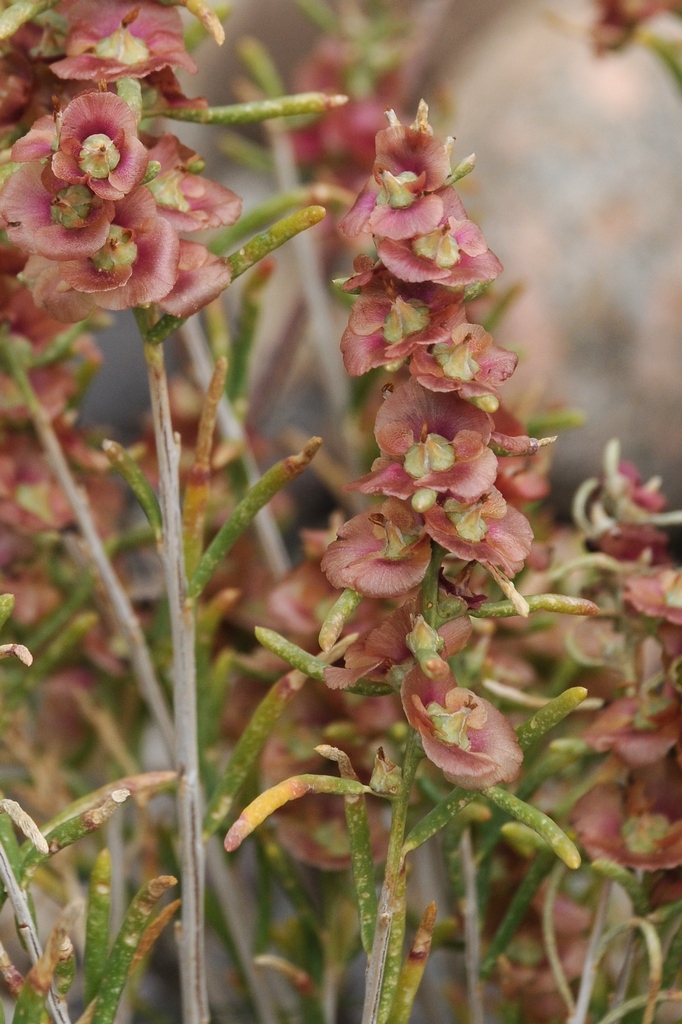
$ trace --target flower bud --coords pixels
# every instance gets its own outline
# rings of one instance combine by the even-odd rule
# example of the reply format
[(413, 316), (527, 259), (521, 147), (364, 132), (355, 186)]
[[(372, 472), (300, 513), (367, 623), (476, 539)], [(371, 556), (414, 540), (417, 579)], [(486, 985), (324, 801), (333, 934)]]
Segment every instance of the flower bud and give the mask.
[(419, 488), (412, 497), (411, 503), (416, 512), (421, 513), (428, 511), (435, 503), (437, 499), (437, 492), (428, 488)]
[(474, 170), (476, 163), (476, 156), (472, 153), (461, 161), (452, 171), (448, 179), (449, 183), (453, 184), (459, 180), (466, 176)]
[(386, 757), (383, 748), (379, 746), (376, 757), (369, 785), (375, 793), (387, 795), (394, 795), (400, 790), (402, 779), (402, 769)]

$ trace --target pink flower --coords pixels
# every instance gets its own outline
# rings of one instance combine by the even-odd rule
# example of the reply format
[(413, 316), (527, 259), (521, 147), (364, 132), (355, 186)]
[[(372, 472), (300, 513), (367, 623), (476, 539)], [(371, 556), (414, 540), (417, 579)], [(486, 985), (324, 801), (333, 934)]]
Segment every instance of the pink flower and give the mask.
[(613, 751), (624, 762), (631, 767), (641, 767), (660, 761), (675, 745), (680, 737), (682, 718), (679, 702), (669, 689), (660, 696), (652, 693), (645, 694), (643, 698), (633, 697), (621, 697), (597, 715), (595, 719), (583, 734), (583, 739), (597, 752)]
[(518, 360), (516, 354), (493, 344), (492, 336), (479, 325), (464, 322), (455, 325), (447, 338), (436, 342), (432, 349), (414, 348), (410, 365), (410, 372), (423, 387), (435, 391), (457, 391), (461, 397), (480, 405), (489, 412), (494, 412), (498, 399), (498, 388), (515, 370)]
[(94, 299), (88, 294), (77, 291), (63, 281), (60, 272), (60, 264), (40, 256), (30, 256), (21, 278), (30, 289), (35, 303), (51, 317), (64, 323), (76, 323), (89, 315), (95, 307)]
[(203, 160), (171, 134), (167, 132), (157, 140), (150, 137), (149, 159), (160, 162), (160, 172), (148, 185), (159, 207), (159, 211), (178, 231), (191, 232), (233, 224), (241, 215), (242, 200), (231, 190), (194, 172), (203, 168)]
[(180, 67), (191, 73), (196, 73), (196, 66), (184, 47), (181, 18), (177, 11), (149, 0), (98, 0), (94, 7), (91, 0), (62, 0), (59, 11), (67, 18), (68, 30), (65, 45), (66, 57), (53, 63), (50, 69), (60, 78), (69, 79), (114, 81), (122, 77), (142, 78), (167, 66)]
[(378, 366), (387, 365), (406, 358), (423, 346), (444, 342), (464, 319), (466, 315), (463, 305), (457, 302), (447, 290), (429, 285), (405, 285), (395, 280), (385, 273), (375, 275), (371, 283), (364, 288), (353, 306), (347, 327), (341, 339), (341, 348), (346, 369), (352, 376), (359, 376)]
[(204, 245), (180, 239), (177, 279), (171, 291), (163, 297), (157, 300), (162, 309), (176, 317), (185, 318), (190, 316), (218, 297), (231, 281), (231, 267), (226, 261), (210, 253)]
[(470, 285), (494, 280), (502, 272), (502, 265), (488, 247), (486, 240), (478, 226), (468, 219), (462, 203), (454, 188), (449, 186), (442, 189), (443, 216), (435, 228), (415, 238), (398, 241), (383, 237), (377, 241), (377, 251), (381, 260), (396, 277), (408, 282), (434, 281), (446, 286), (461, 288)]
[(93, 192), (104, 199), (119, 200), (142, 182), (147, 169), (148, 156), (145, 146), (138, 138), (136, 118), (126, 102), (112, 93), (92, 91), (81, 94), (71, 101), (64, 110), (59, 131), (58, 148), (52, 159), (52, 168), (56, 176), (72, 183), (88, 185)]
[(154, 199), (146, 187), (139, 187), (115, 204), (115, 220), (109, 226), (103, 244), (90, 256), (53, 262), (34, 256), (27, 265), (24, 276), (32, 289), (36, 303), (57, 319), (72, 322), (83, 318), (97, 306), (104, 309), (118, 310), (159, 301), (171, 291), (178, 277), (179, 243), (177, 233), (167, 221), (157, 215)]
[(682, 625), (682, 571), (671, 569), (663, 569), (655, 575), (634, 577), (627, 580), (624, 595), (626, 602), (638, 611), (652, 618), (662, 618), (676, 625)]
[(448, 781), (468, 789), (482, 789), (504, 782), (512, 782), (518, 775), (524, 757), (511, 724), (494, 706), (468, 689), (457, 686), (455, 679), (430, 679), (418, 668), (413, 668), (403, 682), (401, 696), (408, 721), (419, 732), (426, 756), (443, 771)]
[(8, 238), (24, 252), (38, 254), (50, 260), (63, 260), (84, 258), (93, 255), (106, 241), (114, 211), (113, 203), (96, 196), (86, 185), (74, 185), (55, 177), (48, 166), (36, 161), (20, 167), (9, 179), (0, 193), (0, 215), (6, 220)]
[[(361, 677), (376, 681), (383, 681), (394, 666), (399, 665), (414, 657), (405, 640), (413, 627), (417, 613), (416, 601), (410, 600), (394, 611), (378, 626), (348, 648), (344, 658), (345, 668), (331, 666), (324, 671), (324, 681), (332, 689), (343, 688), (354, 685)], [(441, 626), (438, 632), (443, 642), (442, 658), (446, 658), (460, 652), (465, 646), (471, 634), (471, 622), (466, 614)]]
[(417, 128), (396, 125), (377, 133), (377, 154), (372, 178), (365, 185), (352, 208), (339, 223), (340, 229), (350, 237), (367, 230), (378, 236), (398, 240), (426, 234), (437, 228), (444, 215), (443, 198), (435, 191), (441, 188), (450, 172), (450, 142), (443, 144), (433, 137), (431, 132)]
[(430, 559), (430, 542), (423, 529), (423, 520), (412, 509), (409, 504), (390, 498), (374, 509), (355, 517), (344, 524), (338, 531), (338, 539), (330, 544), (322, 560), (321, 567), (335, 588), (353, 588), (367, 597), (401, 597), (422, 581)]
[(375, 433), (382, 456), (374, 463), (372, 472), (349, 486), (365, 493), (383, 493), (407, 499), (419, 491), (445, 492), (463, 502), (475, 501), (492, 486), (497, 472), (497, 459), (486, 446), (490, 435), (490, 420), (486, 414), (452, 394), (439, 394), (424, 390), (416, 381), (411, 381), (396, 390), (385, 401), (376, 418)]
[(462, 560), (488, 563), (501, 569), (509, 576), (514, 576), (521, 568), (530, 551), (533, 538), (532, 530), (527, 519), (513, 507), (509, 506), (496, 488), (492, 488), (489, 493), (473, 503), (463, 503), (448, 497), (442, 505), (438, 503), (424, 513), (426, 529), (431, 537)]
[(682, 864), (682, 773), (674, 758), (669, 756), (646, 767), (632, 771), (626, 786), (610, 783), (596, 785), (578, 801), (571, 812), (571, 821), (578, 834), (581, 843), (592, 858), (604, 857), (625, 866), (650, 871), (673, 868)]
[(164, 298), (174, 286), (178, 274), (179, 240), (173, 227), (156, 213), (156, 205), (148, 189), (140, 186), (116, 204), (115, 217), (104, 245), (90, 258), (60, 262), (60, 273), (64, 282), (79, 291), (90, 293), (97, 305), (104, 309), (117, 310), (148, 304)]

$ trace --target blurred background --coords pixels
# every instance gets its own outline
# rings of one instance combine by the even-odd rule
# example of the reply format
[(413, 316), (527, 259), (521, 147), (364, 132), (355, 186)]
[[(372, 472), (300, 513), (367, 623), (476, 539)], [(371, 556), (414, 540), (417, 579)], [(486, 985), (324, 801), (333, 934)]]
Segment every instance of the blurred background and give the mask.
[[(412, 119), (419, 96), (429, 100), (437, 130), (456, 135), (454, 162), (476, 152), (477, 170), (460, 184), (465, 204), (506, 268), (497, 289), (519, 288), (495, 333), (498, 342), (521, 353), (521, 366), (504, 392), (506, 402), (523, 418), (562, 404), (584, 410), (584, 427), (561, 436), (554, 453), (554, 504), (565, 517), (578, 482), (598, 471), (603, 444), (613, 435), (622, 438), (624, 456), (637, 463), (644, 476), (661, 474), (672, 505), (682, 504), (680, 383), (682, 368), (682, 178), (682, 99), (653, 55), (639, 46), (597, 57), (588, 31), (596, 12), (590, 0), (475, 0), (416, 0), (412, 4), (391, 0), (380, 6), (402, 26), (403, 68), (399, 96), (390, 102)], [(325, 321), (308, 316), (296, 255), (291, 244), (276, 255), (277, 269), (268, 286), (250, 371), (254, 389), (247, 423), (253, 431), (275, 439), (292, 430), (331, 432), (349, 389), (337, 349), (348, 311), (330, 294)], [(320, 33), (293, 0), (234, 0), (224, 48), (205, 40), (197, 52), (199, 75), (183, 81), (188, 95), (204, 94), (212, 105), (245, 99), (244, 68), (237, 49), (244, 36), (256, 36), (270, 51), (289, 92), (301, 88), (301, 67), (317, 45)], [(146, 402), (142, 357), (132, 319), (123, 318), (101, 337), (106, 365), (90, 394), (85, 415), (112, 424), (124, 439), (130, 437)], [(177, 124), (169, 127), (207, 158), (207, 172), (243, 195), (245, 211), (278, 191), (277, 176), (226, 158), (221, 129)], [(325, 251), (324, 273), (349, 274), (353, 251), (347, 247), (330, 254), (329, 227), (319, 227), (317, 246)], [(262, 145), (272, 140), (271, 129), (255, 127), (243, 138)], [(313, 518), (335, 503), (321, 492), (310, 505)], [(238, 288), (225, 294), (230, 317), (236, 315)]]

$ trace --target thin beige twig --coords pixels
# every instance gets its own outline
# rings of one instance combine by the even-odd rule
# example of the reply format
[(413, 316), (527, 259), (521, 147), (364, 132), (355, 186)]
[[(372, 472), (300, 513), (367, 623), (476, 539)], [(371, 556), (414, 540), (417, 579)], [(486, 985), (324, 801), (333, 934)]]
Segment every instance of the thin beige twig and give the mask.
[(460, 843), (460, 852), (464, 893), (465, 964), (467, 979), (467, 992), (470, 1024), (484, 1024), (484, 1011), (482, 989), (480, 974), (481, 960), (480, 933), (477, 886), (477, 874), (471, 839), (471, 829), (465, 828)]
[[(33, 920), (26, 895), (19, 885), (17, 881), (2, 843), (0, 841), (0, 878), (3, 884), (14, 913), (18, 926), (20, 935), (22, 935), (32, 963), (36, 965), (43, 952)], [(53, 981), (47, 999), (47, 1004), (55, 1024), (70, 1024), (70, 1019), (65, 1000), (59, 995)]]
[[(266, 505), (255, 516), (255, 526), (270, 569), (275, 578), (279, 579), (291, 569), (291, 563), (280, 532), (270, 507)], [(259, 481), (261, 474), (242, 425), (234, 413), (227, 397), (223, 396), (218, 404), (217, 415), (217, 428), (222, 439), (238, 442), (242, 451), (242, 460), (250, 488)], [(213, 373), (213, 363), (198, 316), (193, 316), (181, 328), (180, 333), (191, 361), (193, 373), (202, 389), (207, 390)]]
[(145, 344), (160, 483), (160, 499), (163, 527), (160, 553), (164, 570), (169, 607), (173, 648), (173, 678), (176, 749), (175, 766), (178, 772), (177, 802), (182, 866), (182, 918), (179, 941), (183, 1021), (187, 1024), (208, 1024), (209, 1013), (205, 971), (204, 926), (204, 861), (202, 841), (202, 799), (199, 769), (198, 746), (194, 608), (186, 598), (187, 584), (184, 563), (181, 502), (179, 481), (180, 439), (173, 431), (166, 374), (162, 347)]
[(547, 888), (543, 909), (542, 921), (543, 937), (546, 955), (550, 965), (555, 984), (565, 1003), (570, 1015), (575, 1012), (575, 1001), (564, 972), (557, 948), (554, 920), (554, 910), (557, 893), (566, 870), (562, 863), (558, 863), (552, 871)]
[(128, 596), (113, 568), (97, 531), (86, 493), (75, 481), (59, 441), (48, 415), (33, 392), (23, 367), (13, 364), (12, 369), (26, 399), (34, 426), (50, 466), (71, 507), (86, 545), (89, 559), (109, 600), (119, 629), (125, 641), (142, 696), (162, 735), (165, 744), (171, 756), (174, 748), (174, 735), (172, 719), (162, 690), (158, 681), (142, 629)]
[(567, 1024), (584, 1024), (588, 1014), (590, 1000), (595, 981), (601, 940), (606, 920), (606, 916), (613, 882), (608, 878), (603, 885), (596, 911), (582, 974), (581, 981), (575, 1008)]

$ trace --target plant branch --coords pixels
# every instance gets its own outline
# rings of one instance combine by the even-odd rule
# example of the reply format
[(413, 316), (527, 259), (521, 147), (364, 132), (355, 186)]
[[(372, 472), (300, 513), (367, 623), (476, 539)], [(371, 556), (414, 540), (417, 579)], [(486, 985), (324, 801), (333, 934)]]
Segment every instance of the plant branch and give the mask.
[(173, 647), (173, 680), (176, 733), (176, 766), (178, 773), (177, 801), (180, 837), (182, 873), (182, 924), (179, 941), (183, 1019), (186, 1024), (205, 1024), (209, 1019), (204, 958), (204, 882), (203, 847), (201, 839), (202, 805), (198, 750), (194, 607), (188, 599), (183, 552), (182, 518), (179, 483), (180, 439), (173, 431), (162, 347), (145, 343), (144, 348), (147, 363), (159, 472), (163, 538), (160, 552), (164, 569), (169, 606)]
[[(19, 933), (22, 937), (28, 950), (31, 961), (34, 965), (40, 960), (43, 952), (37, 933), (26, 894), (20, 887), (14, 874), (3, 844), (0, 842), (0, 877), (10, 902), (17, 922)], [(47, 999), (47, 1004), (55, 1024), (71, 1024), (65, 1001), (60, 997), (53, 981)]]
[(397, 896), (401, 874), (405, 868), (402, 850), (409, 798), (415, 774), (422, 755), (421, 748), (414, 730), (409, 731), (404, 757), (402, 786), (394, 801), (384, 880), (380, 897), (373, 945), (367, 968), (365, 998), (361, 1024), (377, 1024), (386, 962), (394, 917), (400, 910)]
[(576, 1005), (568, 1024), (585, 1024), (595, 979), (601, 939), (605, 924), (607, 911), (613, 882), (609, 879), (604, 882), (597, 907), (581, 979)]
[[(254, 524), (271, 572), (276, 579), (281, 578), (292, 566), (276, 521), (270, 507), (266, 505), (256, 513)], [(250, 488), (254, 487), (262, 477), (242, 425), (235, 415), (227, 397), (222, 396), (217, 411), (217, 429), (222, 439), (238, 442), (242, 450), (241, 459)], [(198, 317), (194, 316), (182, 326), (180, 333), (190, 359), (194, 375), (202, 388), (207, 391), (213, 372), (211, 356)]]
[(484, 1012), (480, 974), (481, 958), (476, 865), (473, 852), (470, 828), (465, 828), (460, 843), (460, 852), (464, 890), (465, 963), (467, 979), (467, 990), (470, 1024), (484, 1024)]

